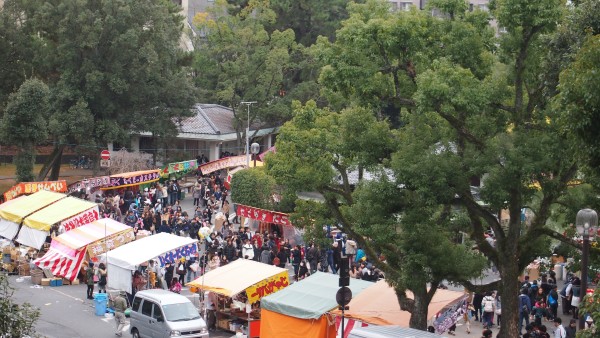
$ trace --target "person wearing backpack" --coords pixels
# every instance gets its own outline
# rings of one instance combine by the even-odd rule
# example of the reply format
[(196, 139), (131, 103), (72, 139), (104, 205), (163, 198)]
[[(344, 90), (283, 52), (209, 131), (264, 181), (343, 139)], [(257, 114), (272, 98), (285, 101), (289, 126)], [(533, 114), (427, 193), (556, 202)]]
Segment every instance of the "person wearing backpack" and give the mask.
[(557, 286), (553, 283), (552, 288), (548, 294), (547, 301), (548, 306), (550, 310), (550, 313), (552, 317), (552, 319), (557, 318), (558, 301), (558, 297)]
[(532, 307), (530, 299), (528, 295), (528, 290), (525, 288), (523, 288), (519, 297), (519, 321), (518, 326), (519, 330), (519, 334), (522, 335), (522, 325), (524, 319), (527, 327), (529, 324), (529, 316)]
[(489, 329), (491, 328), (495, 311), (495, 300), (493, 296), (492, 297), (492, 292), (488, 291), (482, 301), (481, 306), (482, 304), (483, 314), (483, 327)]

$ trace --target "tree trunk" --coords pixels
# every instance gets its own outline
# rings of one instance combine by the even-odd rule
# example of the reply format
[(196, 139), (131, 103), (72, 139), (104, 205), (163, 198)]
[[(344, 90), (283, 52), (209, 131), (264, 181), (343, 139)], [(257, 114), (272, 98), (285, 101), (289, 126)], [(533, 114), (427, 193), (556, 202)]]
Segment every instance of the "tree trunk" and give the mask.
[(60, 145), (59, 148), (55, 158), (53, 162), (49, 179), (51, 181), (55, 181), (59, 179), (63, 152), (65, 145)]
[(498, 266), (502, 283), (501, 295), (502, 313), (502, 320), (500, 332), (498, 337), (503, 338), (510, 338), (519, 337), (518, 330), (519, 309), (518, 298), (520, 290), (519, 280), (518, 279), (520, 275), (518, 260), (509, 258), (517, 255), (508, 255), (506, 259), (502, 260), (499, 266)]
[(430, 302), (428, 300), (427, 292), (423, 293), (418, 291), (416, 292), (413, 291), (414, 299), (414, 308), (409, 321), (409, 327), (412, 328), (422, 330), (427, 330), (428, 316), (428, 307)]
[[(55, 145), (53, 150), (49, 157), (46, 161), (38, 174), (37, 179), (38, 181), (42, 181), (45, 179), (53, 165), (57, 159), (58, 156), (62, 157), (62, 153), (64, 149), (65, 145)], [(60, 159), (59, 162), (60, 164)]]

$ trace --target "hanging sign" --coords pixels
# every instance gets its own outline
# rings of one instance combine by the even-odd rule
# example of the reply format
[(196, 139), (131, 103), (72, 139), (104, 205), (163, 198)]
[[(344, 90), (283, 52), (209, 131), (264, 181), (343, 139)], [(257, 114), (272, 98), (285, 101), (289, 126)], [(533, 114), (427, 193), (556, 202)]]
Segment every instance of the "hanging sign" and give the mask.
[(288, 286), (289, 284), (289, 274), (286, 270), (276, 275), (268, 278), (262, 281), (247, 288), (246, 292), (249, 303), (252, 304), (258, 301), (263, 297), (274, 293)]
[(114, 249), (122, 245), (130, 242), (135, 240), (135, 235), (132, 228), (125, 232), (114, 234), (104, 239), (88, 244), (87, 249), (90, 257), (94, 257)]
[(76, 182), (68, 186), (68, 193), (72, 193), (81, 190), (85, 190), (89, 189), (90, 191), (94, 191), (99, 188), (108, 186), (110, 183), (110, 176), (100, 176), (102, 177), (97, 177), (83, 180)]
[(31, 182), (24, 182), (17, 184), (3, 194), (6, 201), (13, 199), (21, 195), (26, 194), (31, 194), (43, 190), (59, 192), (67, 192), (67, 184), (65, 180), (60, 180), (58, 181), (53, 181)]
[(161, 177), (165, 178), (172, 174), (180, 172), (185, 172), (191, 170), (197, 169), (198, 167), (197, 160), (189, 160), (189, 161), (170, 163), (165, 167), (161, 170)]
[(110, 183), (107, 187), (102, 189), (111, 189), (124, 187), (138, 185), (146, 183), (154, 182), (160, 179), (159, 169), (154, 171), (141, 173), (141, 174), (129, 176), (128, 177), (120, 176), (110, 176)]
[(163, 266), (167, 263), (173, 263), (183, 257), (195, 256), (198, 253), (196, 243), (181, 247), (171, 251), (159, 256), (158, 258), (161, 266)]
[(65, 227), (66, 232), (86, 224), (90, 223), (99, 219), (99, 210), (98, 205), (92, 208), (61, 222), (61, 225)]
[(441, 334), (445, 332), (457, 322), (463, 315), (467, 310), (467, 300), (466, 296), (452, 306), (450, 307), (438, 315), (433, 324), (435, 329), (438, 334)]
[(289, 215), (287, 214), (256, 208), (239, 204), (237, 204), (237, 209), (236, 213), (240, 216), (256, 220), (263, 222), (271, 223), (288, 226), (292, 225), (289, 219)]
[(246, 155), (240, 155), (238, 156), (232, 156), (217, 160), (204, 164), (199, 167), (201, 171), (204, 175), (223, 169), (232, 167), (245, 166), (247, 165), (247, 160)]

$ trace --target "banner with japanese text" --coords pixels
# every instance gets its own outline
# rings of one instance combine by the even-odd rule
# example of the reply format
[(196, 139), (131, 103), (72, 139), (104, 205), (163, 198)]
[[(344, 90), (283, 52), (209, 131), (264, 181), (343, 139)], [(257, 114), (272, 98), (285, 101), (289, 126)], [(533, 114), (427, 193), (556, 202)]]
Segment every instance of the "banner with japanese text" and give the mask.
[(92, 208), (61, 222), (61, 225), (65, 227), (65, 231), (69, 231), (73, 229), (77, 228), (83, 225), (90, 223), (99, 219), (99, 210), (98, 205)]
[(204, 164), (199, 167), (201, 171), (204, 175), (223, 169), (232, 167), (243, 166), (247, 166), (247, 160), (246, 155), (241, 155), (237, 156), (233, 156), (224, 158), (217, 160)]
[(236, 215), (256, 220), (263, 222), (271, 223), (288, 226), (292, 225), (289, 219), (289, 215), (283, 213), (261, 209), (243, 205), (237, 203)]
[(111, 181), (109, 176), (100, 176), (102, 177), (97, 177), (83, 180), (76, 182), (68, 186), (68, 192), (71, 193), (75, 192), (79, 190), (89, 190), (93, 192), (99, 188), (105, 187), (109, 186)]
[(158, 257), (161, 266), (163, 266), (167, 263), (173, 263), (183, 257), (196, 256), (197, 252), (198, 254), (197, 248), (197, 244), (189, 244), (191, 245), (184, 246), (168, 252)]
[(187, 161), (173, 163), (170, 163), (162, 169), (160, 173), (161, 177), (165, 178), (172, 174), (181, 172), (185, 172), (199, 168), (198, 167), (197, 160), (191, 160)]
[(132, 228), (125, 232), (115, 234), (99, 241), (94, 242), (89, 244), (87, 248), (90, 257), (94, 257), (114, 249), (122, 245), (130, 242), (135, 240), (135, 235)]
[(246, 292), (249, 303), (252, 304), (258, 301), (263, 297), (274, 293), (288, 286), (289, 284), (289, 274), (286, 270), (276, 275), (268, 278), (262, 281), (247, 288)]
[(433, 325), (435, 329), (436, 333), (441, 334), (445, 332), (457, 322), (463, 315), (467, 310), (467, 296), (466, 296), (460, 300), (453, 305), (449, 307), (442, 310), (434, 321)]
[(151, 170), (153, 171), (148, 171), (138, 174), (127, 174), (114, 175), (110, 177), (110, 184), (102, 190), (121, 188), (130, 186), (134, 186), (157, 181), (160, 179), (160, 170)]
[(17, 184), (4, 193), (5, 202), (6, 201), (13, 199), (21, 195), (26, 194), (31, 194), (42, 190), (58, 192), (67, 192), (67, 184), (65, 180), (59, 180), (57, 181), (28, 182), (24, 182)]

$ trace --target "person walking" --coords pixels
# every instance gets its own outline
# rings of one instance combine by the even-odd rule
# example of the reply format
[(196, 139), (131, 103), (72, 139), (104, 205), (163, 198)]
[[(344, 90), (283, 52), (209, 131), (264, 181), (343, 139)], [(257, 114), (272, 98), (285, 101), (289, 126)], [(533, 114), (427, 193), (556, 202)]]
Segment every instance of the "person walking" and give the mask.
[(566, 334), (566, 338), (576, 338), (577, 324), (577, 320), (575, 319), (571, 319), (569, 325), (565, 328)]
[(86, 271), (86, 275), (87, 293), (87, 299), (93, 300), (94, 282), (94, 277), (95, 275), (94, 266), (93, 262), (90, 262), (88, 267)]
[(562, 321), (560, 317), (556, 317), (554, 320), (554, 324), (555, 328), (554, 333), (554, 338), (567, 338), (567, 333), (565, 329), (562, 324)]
[(126, 295), (125, 291), (120, 291), (113, 301), (113, 306), (115, 313), (115, 321), (117, 326), (115, 335), (121, 337), (123, 329), (126, 325), (125, 318), (125, 311), (127, 307), (127, 302), (125, 299)]
[(493, 319), (495, 311), (496, 303), (491, 291), (488, 291), (482, 301), (481, 306), (483, 309), (483, 327), (489, 330), (492, 326)]
[(532, 306), (528, 294), (528, 290), (525, 288), (523, 288), (519, 297), (519, 322), (518, 324), (519, 334), (522, 334), (522, 325), (524, 319), (527, 327), (529, 324), (529, 315), (531, 312)]

